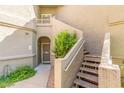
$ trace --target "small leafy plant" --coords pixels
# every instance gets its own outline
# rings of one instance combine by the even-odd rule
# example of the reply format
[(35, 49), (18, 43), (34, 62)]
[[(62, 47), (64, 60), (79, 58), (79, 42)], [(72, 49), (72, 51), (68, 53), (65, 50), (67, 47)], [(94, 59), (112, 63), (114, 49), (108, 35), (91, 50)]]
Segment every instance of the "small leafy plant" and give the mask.
[(32, 68), (29, 66), (21, 66), (23, 67), (19, 67), (14, 71), (9, 74), (10, 75), (4, 76), (5, 75), (1, 76), (0, 77), (0, 87), (3, 88), (11, 85), (16, 82), (26, 79), (35, 75), (36, 71)]
[(121, 86), (124, 87), (124, 59), (122, 60), (121, 69)]
[(64, 30), (66, 31), (61, 32), (56, 36), (55, 40), (55, 44), (53, 52), (55, 53), (56, 58), (63, 58), (73, 46), (77, 41), (77, 37), (75, 33), (70, 34), (69, 32), (68, 34), (68, 30)]

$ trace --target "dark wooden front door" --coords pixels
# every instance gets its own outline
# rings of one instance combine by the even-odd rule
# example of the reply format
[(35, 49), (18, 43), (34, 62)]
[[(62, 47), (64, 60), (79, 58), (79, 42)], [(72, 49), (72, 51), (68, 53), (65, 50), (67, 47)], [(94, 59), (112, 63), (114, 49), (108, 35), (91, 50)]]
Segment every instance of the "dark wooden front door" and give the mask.
[(45, 63), (50, 63), (50, 44), (42, 44), (42, 62)]

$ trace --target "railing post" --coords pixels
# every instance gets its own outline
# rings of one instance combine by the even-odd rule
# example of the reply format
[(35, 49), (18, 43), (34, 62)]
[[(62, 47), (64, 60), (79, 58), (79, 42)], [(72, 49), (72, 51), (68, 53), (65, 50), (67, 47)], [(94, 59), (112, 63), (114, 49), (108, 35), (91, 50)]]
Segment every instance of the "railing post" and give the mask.
[(51, 59), (50, 57), (51, 61), (51, 66), (54, 66), (55, 58), (55, 54), (53, 53), (51, 53)]

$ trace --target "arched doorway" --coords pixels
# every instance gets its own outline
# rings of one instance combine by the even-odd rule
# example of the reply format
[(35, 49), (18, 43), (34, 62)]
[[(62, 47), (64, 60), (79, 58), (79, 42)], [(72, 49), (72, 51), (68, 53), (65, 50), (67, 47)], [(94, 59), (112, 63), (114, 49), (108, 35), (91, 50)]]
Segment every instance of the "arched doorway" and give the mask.
[(48, 37), (42, 36), (44, 37), (40, 37), (38, 40), (38, 64), (43, 63), (43, 64), (48, 63), (50, 63), (50, 39)]

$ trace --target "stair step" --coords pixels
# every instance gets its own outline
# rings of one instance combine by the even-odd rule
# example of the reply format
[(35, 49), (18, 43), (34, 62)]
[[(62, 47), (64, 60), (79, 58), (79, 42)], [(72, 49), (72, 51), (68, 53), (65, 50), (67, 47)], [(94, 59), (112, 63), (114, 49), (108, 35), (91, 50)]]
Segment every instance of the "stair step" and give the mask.
[(76, 88), (74, 85), (70, 88)]
[(98, 75), (98, 70), (89, 68), (84, 67), (80, 67), (80, 70), (93, 74)]
[(84, 57), (84, 61), (87, 61), (100, 63), (101, 59), (99, 58), (86, 57)]
[(77, 79), (73, 82), (76, 84), (83, 87), (88, 88), (97, 88), (98, 86), (88, 82), (81, 80)]
[(78, 72), (77, 76), (78, 76), (82, 78), (92, 82), (96, 84), (98, 84), (98, 77), (96, 76), (85, 73)]
[(87, 62), (83, 62), (82, 65), (87, 66), (98, 68), (99, 64), (91, 63)]
[(97, 58), (101, 58), (101, 56), (96, 55), (86, 54), (85, 57), (90, 57)]
[(85, 50), (84, 53), (84, 55), (89, 54), (89, 52)]

